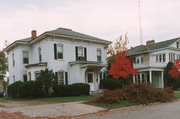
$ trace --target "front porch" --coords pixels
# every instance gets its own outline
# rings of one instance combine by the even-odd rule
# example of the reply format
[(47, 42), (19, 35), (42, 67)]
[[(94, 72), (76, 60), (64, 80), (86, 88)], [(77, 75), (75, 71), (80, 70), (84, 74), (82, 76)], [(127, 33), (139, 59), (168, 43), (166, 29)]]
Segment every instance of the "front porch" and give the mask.
[(77, 61), (73, 62), (70, 62), (69, 69), (71, 75), (70, 76), (70, 81), (71, 85), (73, 83), (80, 83), (80, 82), (89, 84), (90, 86), (90, 93), (95, 92), (99, 89), (100, 77), (101, 69), (106, 66), (100, 62), (88, 61)]
[(133, 83), (149, 83), (153, 84), (156, 88), (164, 88), (164, 71), (162, 70), (155, 70), (149, 69), (151, 70), (139, 70), (138, 74), (133, 76)]

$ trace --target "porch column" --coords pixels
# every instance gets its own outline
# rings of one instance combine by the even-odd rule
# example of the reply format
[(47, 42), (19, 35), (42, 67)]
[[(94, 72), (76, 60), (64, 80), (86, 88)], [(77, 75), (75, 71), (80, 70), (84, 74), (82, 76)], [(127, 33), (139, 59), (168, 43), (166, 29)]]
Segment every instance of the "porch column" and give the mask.
[(133, 83), (135, 84), (136, 83), (135, 80), (135, 75), (133, 75)]
[(164, 72), (162, 70), (161, 75), (161, 88), (164, 88)]
[(140, 83), (142, 83), (142, 73), (138, 74), (140, 75)]
[(151, 85), (152, 83), (152, 71), (150, 69), (149, 74), (149, 79)]

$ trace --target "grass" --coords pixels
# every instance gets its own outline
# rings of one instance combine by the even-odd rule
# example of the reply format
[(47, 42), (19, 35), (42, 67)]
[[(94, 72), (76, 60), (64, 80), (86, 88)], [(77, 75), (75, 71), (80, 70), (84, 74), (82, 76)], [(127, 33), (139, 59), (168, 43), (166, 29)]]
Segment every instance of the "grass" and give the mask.
[(180, 93), (175, 93), (174, 96), (175, 99), (180, 99)]
[(134, 103), (126, 101), (121, 101), (118, 103), (109, 104), (101, 103), (90, 103), (90, 105), (94, 105), (95, 106), (104, 108), (111, 109), (119, 108), (132, 106), (139, 105), (139, 103)]
[(70, 102), (81, 101), (85, 101), (90, 100), (95, 98), (95, 96), (75, 96), (73, 97), (56, 97), (44, 98), (30, 99), (15, 98), (8, 97), (4, 97), (0, 98), (0, 102), (7, 101), (48, 101), (59, 102), (63, 102), (61, 103), (66, 102)]

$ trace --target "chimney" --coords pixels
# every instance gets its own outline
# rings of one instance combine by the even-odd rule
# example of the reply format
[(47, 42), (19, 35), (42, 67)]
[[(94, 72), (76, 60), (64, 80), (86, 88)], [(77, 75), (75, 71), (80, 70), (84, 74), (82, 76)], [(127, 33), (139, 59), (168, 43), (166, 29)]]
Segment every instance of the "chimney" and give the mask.
[(155, 40), (148, 40), (150, 41), (146, 41), (146, 45), (154, 44), (155, 42)]
[(37, 33), (36, 30), (32, 30), (31, 33), (32, 40), (33, 39), (37, 37)]

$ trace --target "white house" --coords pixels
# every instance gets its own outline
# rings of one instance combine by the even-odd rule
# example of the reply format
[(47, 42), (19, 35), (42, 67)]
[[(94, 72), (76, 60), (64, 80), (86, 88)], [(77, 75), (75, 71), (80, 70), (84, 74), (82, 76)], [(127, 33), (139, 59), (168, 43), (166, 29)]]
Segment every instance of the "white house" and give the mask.
[(101, 73), (102, 69), (106, 66), (107, 48), (111, 42), (91, 36), (76, 32), (70, 29), (62, 28), (58, 28), (58, 29), (50, 31), (45, 32), (37, 37), (35, 29), (31, 33), (31, 37), (15, 41), (4, 49), (8, 56), (9, 76), (9, 80), (10, 84), (14, 82), (19, 80), (23, 81), (28, 80), (35, 80), (39, 74), (40, 70), (47, 68), (54, 71), (58, 78), (58, 83), (60, 84), (85, 83), (90, 84), (90, 91), (97, 91), (99, 83), (101, 77)]
[(127, 52), (128, 57), (130, 57), (133, 63), (133, 68), (138, 69), (138, 75), (137, 75), (133, 77), (134, 83), (144, 82), (148, 82), (152, 83), (155, 87), (159, 88), (163, 88), (164, 86), (164, 69), (166, 66), (168, 62), (174, 62), (176, 58), (177, 59), (180, 59), (180, 38), (176, 38), (174, 39), (168, 40), (161, 42), (155, 43), (155, 41), (154, 40), (148, 41), (147, 40), (146, 45), (142, 45), (132, 48), (129, 50)]

